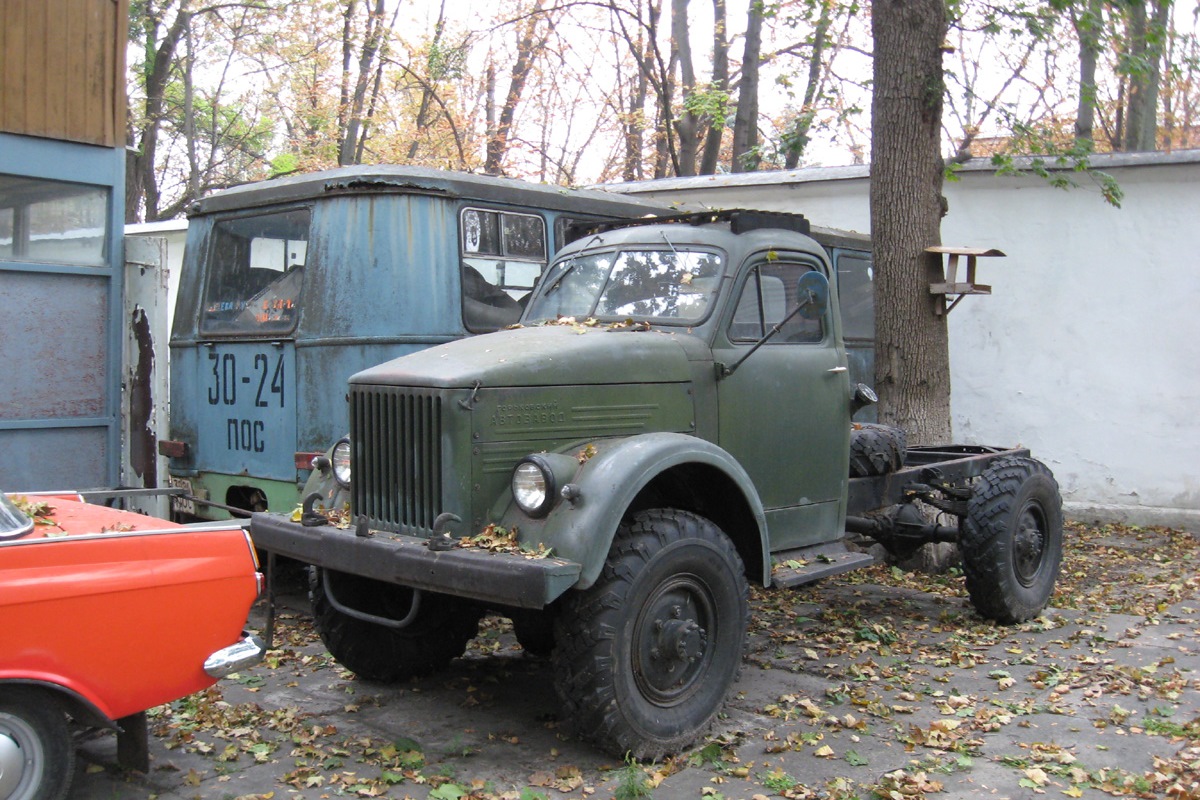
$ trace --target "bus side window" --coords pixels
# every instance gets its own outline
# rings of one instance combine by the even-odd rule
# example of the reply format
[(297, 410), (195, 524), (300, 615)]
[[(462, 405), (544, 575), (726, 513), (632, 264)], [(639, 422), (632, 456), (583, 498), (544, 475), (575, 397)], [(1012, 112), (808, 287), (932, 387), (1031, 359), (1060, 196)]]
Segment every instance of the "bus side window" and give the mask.
[(516, 322), (533, 287), (548, 263), (548, 253), (545, 222), (539, 215), (467, 207), (461, 213), (460, 222), (462, 261), (463, 315), (467, 330), (478, 333), (492, 331)]

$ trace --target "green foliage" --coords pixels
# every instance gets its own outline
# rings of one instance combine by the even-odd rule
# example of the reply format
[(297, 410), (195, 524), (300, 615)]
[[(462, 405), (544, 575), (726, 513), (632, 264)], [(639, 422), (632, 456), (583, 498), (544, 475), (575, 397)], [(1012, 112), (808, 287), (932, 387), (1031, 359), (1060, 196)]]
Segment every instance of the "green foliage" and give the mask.
[(635, 800), (652, 797), (652, 790), (645, 773), (637, 762), (629, 758), (624, 767), (618, 772), (617, 781), (617, 786), (614, 792), (614, 800)]
[(725, 127), (730, 117), (730, 93), (711, 84), (697, 87), (684, 98), (683, 103), (685, 111), (696, 116), (710, 120), (711, 124), (717, 127)]
[(459, 800), (467, 795), (468, 791), (453, 783), (445, 783), (430, 792), (428, 796), (430, 800)]
[[(1058, 131), (1042, 126), (1013, 123), (1013, 134), (1010, 152), (993, 155), (991, 160), (999, 175), (1017, 176), (1031, 174), (1041, 178), (1053, 187), (1062, 189), (1081, 188), (1075, 176), (1086, 175), (1098, 189), (1106, 203), (1119, 209), (1124, 196), (1121, 187), (1113, 176), (1103, 171), (1092, 169), (1090, 162), (1092, 151), (1091, 142), (1072, 140), (1069, 146), (1063, 147), (1060, 143), (1063, 137)], [(1025, 158), (1018, 157), (1020, 153), (1032, 154)]]
[(430, 43), (426, 59), (429, 80), (434, 83), (445, 80), (454, 80), (464, 76), (468, 50), (465, 43), (455, 46), (451, 46), (436, 40)]
[(769, 772), (760, 775), (759, 779), (763, 787), (768, 789), (775, 793), (782, 794), (794, 788), (801, 782), (782, 770), (777, 768)]

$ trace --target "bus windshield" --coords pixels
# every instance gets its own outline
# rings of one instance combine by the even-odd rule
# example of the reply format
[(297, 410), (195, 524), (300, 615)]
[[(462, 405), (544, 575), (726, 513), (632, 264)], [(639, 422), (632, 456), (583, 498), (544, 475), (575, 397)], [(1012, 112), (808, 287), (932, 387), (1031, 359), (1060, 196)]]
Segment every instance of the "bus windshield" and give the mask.
[(214, 227), (207, 255), (207, 280), (200, 328), (202, 334), (252, 336), (289, 334), (294, 329), (300, 308), (302, 280), (309, 236), (310, 211), (306, 207), (279, 212), (219, 220)]

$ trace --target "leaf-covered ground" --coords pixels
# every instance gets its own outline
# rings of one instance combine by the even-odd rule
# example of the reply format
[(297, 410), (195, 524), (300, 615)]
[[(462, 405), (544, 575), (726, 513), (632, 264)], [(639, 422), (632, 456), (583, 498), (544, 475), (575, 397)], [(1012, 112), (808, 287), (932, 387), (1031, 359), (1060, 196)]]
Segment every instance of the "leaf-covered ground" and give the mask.
[(622, 764), (566, 737), (558, 722), (548, 662), (523, 655), (506, 620), (489, 617), (466, 655), (441, 675), (393, 687), (361, 682), (335, 664), (313, 633), (301, 595), (290, 596), (266, 662), (207, 691), (152, 712), (152, 773), (123, 775), (114, 770), (115, 745), (110, 735), (85, 744), (89, 764), (76, 781), (73, 798), (295, 798), (386, 797), (443, 800), (533, 800), (537, 798), (886, 798), (1030, 798), (1048, 796), (1200, 799), (1200, 540), (1169, 529), (1070, 526), (1067, 532), (1063, 571), (1050, 611), (1030, 624), (998, 628), (972, 612), (960, 575), (927, 576), (880, 565), (795, 591), (755, 591), (750, 641), (741, 679), (714, 733), (692, 751), (658, 765)]

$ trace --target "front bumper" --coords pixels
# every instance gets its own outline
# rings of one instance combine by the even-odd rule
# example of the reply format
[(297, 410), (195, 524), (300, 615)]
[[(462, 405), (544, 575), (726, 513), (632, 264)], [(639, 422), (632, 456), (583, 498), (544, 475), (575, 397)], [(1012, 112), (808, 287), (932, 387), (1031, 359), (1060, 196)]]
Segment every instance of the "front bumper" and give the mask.
[(251, 535), (257, 547), (312, 565), (399, 585), (513, 607), (536, 609), (544, 607), (572, 587), (581, 575), (581, 564), (553, 557), (531, 557), (516, 553), (492, 553), (479, 549), (458, 547), (443, 551), (430, 551), (424, 538), (374, 531), (367, 537), (357, 536), (354, 531), (328, 526), (306, 527), (279, 514), (257, 513), (252, 516)]
[(243, 638), (237, 643), (217, 651), (208, 657), (205, 661), (203, 667), (206, 674), (215, 679), (222, 678), (239, 670), (257, 664), (262, 658), (266, 649), (264, 642), (253, 634), (244, 634)]

